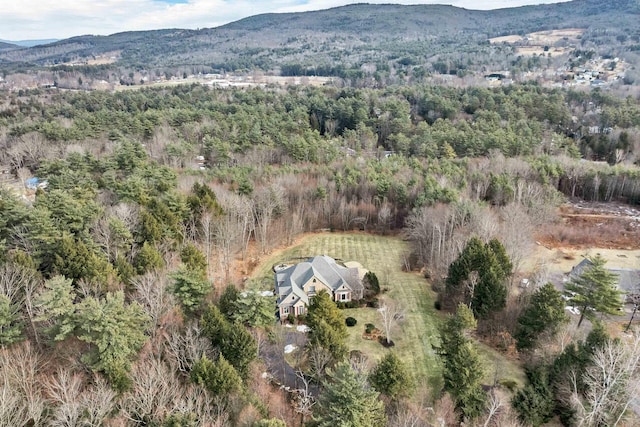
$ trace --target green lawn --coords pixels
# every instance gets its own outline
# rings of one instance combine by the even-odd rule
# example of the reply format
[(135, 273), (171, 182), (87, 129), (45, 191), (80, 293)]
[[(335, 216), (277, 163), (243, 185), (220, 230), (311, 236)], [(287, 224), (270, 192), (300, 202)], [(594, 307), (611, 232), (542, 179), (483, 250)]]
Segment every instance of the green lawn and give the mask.
[(526, 383), (526, 376), (521, 366), (516, 362), (507, 358), (500, 352), (481, 342), (476, 341), (476, 347), (484, 362), (485, 374), (483, 383), (489, 385), (493, 385), (495, 381), (499, 382), (502, 380), (513, 380), (522, 388)]
[[(309, 257), (323, 254), (345, 261), (357, 261), (378, 276), (382, 288), (388, 288), (384, 296), (394, 299), (405, 311), (405, 319), (392, 337), (396, 345), (393, 349), (405, 362), (414, 374), (417, 384), (422, 384), (426, 381), (437, 391), (441, 386), (441, 369), (432, 345), (438, 343), (438, 335), (437, 331), (438, 315), (433, 307), (434, 296), (429, 284), (420, 274), (402, 272), (402, 256), (408, 249), (408, 244), (399, 238), (356, 233), (324, 233), (307, 236), (298, 245), (267, 258), (255, 269), (252, 281), (268, 287), (273, 285), (272, 265), (298, 257)], [(382, 330), (382, 324), (378, 312), (372, 308), (344, 310), (345, 316), (353, 316), (359, 321), (355, 327), (349, 328), (348, 344), (351, 350), (359, 350), (367, 356), (373, 364), (383, 356), (388, 350), (378, 343), (362, 339), (362, 335), (366, 323), (373, 323)]]

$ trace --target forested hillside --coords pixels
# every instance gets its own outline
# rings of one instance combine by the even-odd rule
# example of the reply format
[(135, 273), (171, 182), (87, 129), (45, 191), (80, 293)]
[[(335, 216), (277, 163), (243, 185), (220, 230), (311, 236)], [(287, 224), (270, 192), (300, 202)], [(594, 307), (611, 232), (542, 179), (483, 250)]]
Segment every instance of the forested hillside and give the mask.
[[(319, 299), (314, 326), (334, 328), (310, 344), (304, 377), (312, 382), (318, 406), (287, 411), (279, 393), (259, 385), (264, 342), (277, 339), (268, 320), (273, 313), (273, 298), (246, 304), (259, 294), (237, 290), (261, 256), (305, 233), (322, 229), (396, 233), (404, 229), (415, 250), (405, 256), (406, 269), (421, 269), (452, 297), (441, 302), (444, 309), (458, 301), (473, 306), (444, 322), (441, 352), (474, 351), (467, 332), (477, 325), (478, 336), (515, 336), (519, 327), (500, 284), (521, 267), (536, 228), (556, 221), (556, 207), (566, 198), (640, 204), (640, 101), (631, 97), (621, 99), (602, 91), (551, 90), (532, 85), (463, 89), (422, 85), (364, 89), (325, 87), (217, 89), (196, 85), (112, 93), (41, 90), (0, 93), (0, 164), (5, 165), (0, 200), (0, 370), (3, 401), (0, 407), (0, 424), (25, 425), (83, 424), (88, 425), (266, 425), (271, 417), (293, 421), (312, 414), (318, 422), (332, 423), (331, 405), (342, 384), (361, 384), (352, 402), (366, 402), (370, 425), (401, 424), (403, 414), (425, 419), (427, 413), (385, 386), (384, 374), (371, 380), (377, 391), (368, 388), (364, 374), (343, 363), (345, 351), (331, 353), (344, 335), (341, 314)], [(478, 377), (465, 389), (455, 389), (460, 366), (444, 365), (444, 383), (451, 409), (453, 420), (491, 418)], [(492, 267), (478, 273), (478, 289), (496, 285), (495, 291), (470, 296), (465, 290), (472, 273), (458, 257)], [(436, 402), (443, 392), (418, 384), (418, 391)], [(392, 357), (379, 366), (399, 370)]]
[[(41, 46), (0, 50), (0, 67), (6, 73), (55, 72), (54, 80), (61, 81), (69, 70), (81, 75), (86, 85), (90, 79), (139, 84), (142, 77), (147, 82), (160, 78), (211, 72), (244, 72), (257, 70), (284, 75), (330, 75), (365, 84), (366, 79), (381, 82), (411, 79), (417, 81), (432, 73), (459, 75), (490, 73), (505, 70), (516, 72), (534, 71), (544, 65), (537, 61), (522, 61), (513, 46), (487, 43), (489, 38), (513, 34), (520, 35), (538, 31), (571, 28), (585, 29), (575, 49), (610, 58), (620, 57), (637, 66), (640, 31), (640, 12), (637, 2), (630, 0), (599, 2), (591, 0), (575, 0), (570, 2), (487, 11), (476, 11), (438, 5), (405, 6), (360, 4), (313, 12), (261, 15), (244, 19), (221, 27), (196, 30), (171, 29), (141, 32), (128, 32), (104, 36), (80, 36)], [(553, 70), (563, 64), (555, 62), (548, 67)], [(557, 44), (563, 47), (571, 42), (561, 40)], [(78, 66), (93, 65), (87, 69)], [(71, 87), (83, 88), (82, 84)]]

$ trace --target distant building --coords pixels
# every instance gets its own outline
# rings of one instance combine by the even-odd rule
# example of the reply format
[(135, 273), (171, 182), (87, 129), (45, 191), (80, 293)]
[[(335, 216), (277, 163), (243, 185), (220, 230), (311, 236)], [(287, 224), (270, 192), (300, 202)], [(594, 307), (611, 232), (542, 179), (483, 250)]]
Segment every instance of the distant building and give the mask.
[[(607, 269), (609, 271), (617, 276), (617, 285), (619, 289), (625, 292), (636, 292), (640, 291), (640, 270), (636, 269)], [(584, 258), (581, 262), (574, 266), (569, 274), (569, 278), (572, 279), (579, 277), (587, 270), (593, 266), (593, 264), (588, 258)]]
[(42, 180), (36, 177), (28, 178), (25, 182), (25, 187), (28, 189), (33, 190), (37, 190), (38, 188), (43, 189), (47, 188), (48, 184), (47, 180)]

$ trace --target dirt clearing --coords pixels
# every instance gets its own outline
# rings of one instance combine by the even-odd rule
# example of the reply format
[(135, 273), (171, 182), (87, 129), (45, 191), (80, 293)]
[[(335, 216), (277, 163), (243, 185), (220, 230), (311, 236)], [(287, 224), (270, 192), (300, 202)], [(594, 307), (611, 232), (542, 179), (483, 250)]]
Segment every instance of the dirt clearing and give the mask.
[(536, 239), (544, 246), (551, 249), (556, 248), (583, 249), (594, 248), (632, 250), (640, 249), (640, 208), (618, 203), (606, 203), (580, 202), (571, 204), (563, 205), (560, 209), (561, 222), (543, 227), (537, 234)]

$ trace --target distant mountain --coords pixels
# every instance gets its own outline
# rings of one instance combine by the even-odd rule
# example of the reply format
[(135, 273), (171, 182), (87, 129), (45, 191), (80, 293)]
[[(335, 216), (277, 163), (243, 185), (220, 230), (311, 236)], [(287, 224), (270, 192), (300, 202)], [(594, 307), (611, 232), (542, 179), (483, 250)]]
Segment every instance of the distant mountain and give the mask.
[(0, 39), (0, 43), (6, 43), (17, 46), (26, 47), (30, 47), (47, 44), (55, 42), (60, 39), (45, 39), (23, 40), (16, 41), (8, 40), (4, 40)]
[(0, 51), (4, 50), (20, 48), (17, 45), (2, 41), (0, 41)]
[(45, 65), (86, 63), (97, 58), (117, 58), (117, 65), (146, 68), (192, 66), (199, 65), (229, 69), (256, 68), (268, 70), (289, 64), (318, 65), (329, 67), (358, 67), (368, 62), (392, 61), (401, 60), (407, 63), (420, 63), (426, 56), (454, 58), (461, 52), (481, 52), (486, 49), (488, 38), (508, 34), (523, 34), (542, 30), (577, 27), (588, 29), (582, 43), (605, 46), (617, 37), (640, 38), (640, 3), (636, 0), (575, 0), (570, 2), (485, 11), (477, 11), (441, 5), (417, 5), (413, 6), (357, 4), (314, 12), (257, 15), (216, 28), (196, 30), (173, 29), (120, 33), (107, 36), (79, 36), (40, 46), (0, 51), (0, 63), (3, 67), (24, 64)]

